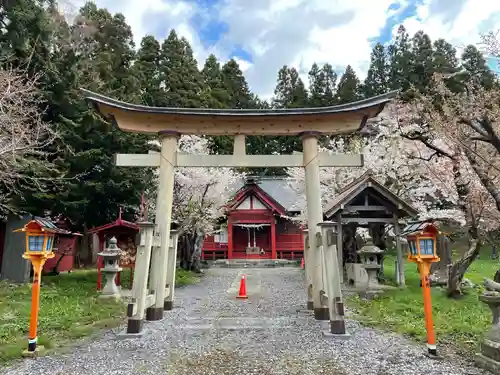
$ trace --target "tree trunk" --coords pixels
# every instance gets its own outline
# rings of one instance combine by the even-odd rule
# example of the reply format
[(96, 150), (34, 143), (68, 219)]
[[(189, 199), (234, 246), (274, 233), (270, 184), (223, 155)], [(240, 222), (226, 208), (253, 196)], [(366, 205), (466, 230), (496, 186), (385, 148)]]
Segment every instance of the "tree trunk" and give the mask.
[[(370, 224), (369, 229), (370, 236), (372, 236), (373, 244), (378, 247), (385, 252), (387, 250), (387, 246), (385, 240), (385, 224), (379, 224)], [(377, 256), (377, 260), (381, 266), (377, 276), (378, 276), (379, 280), (383, 280), (384, 274), (383, 263), (385, 254), (383, 253)]]
[(192, 252), (193, 245), (192, 238), (192, 234), (188, 233), (183, 233), (180, 237), (179, 245), (181, 245), (180, 260), (180, 267), (186, 270), (190, 270), (191, 266)]
[(458, 195), (458, 206), (465, 215), (469, 241), (469, 248), (462, 257), (451, 266), (449, 273), (447, 292), (448, 296), (453, 297), (458, 297), (461, 293), (460, 285), (465, 273), (470, 265), (478, 255), (481, 247), (476, 219), (471, 208), (471, 204), (468, 198), (470, 193), (469, 180), (465, 179), (460, 170), (460, 166), (459, 162), (455, 160), (453, 166), (454, 182)]
[(432, 264), (430, 270), (430, 275), (431, 285), (440, 285), (442, 286), (447, 285), (449, 276), (449, 268), (452, 263), (452, 257), (450, 243), (449, 239), (445, 236), (439, 236), (436, 243), (437, 251), (440, 261)]
[(357, 224), (352, 223), (343, 226), (343, 253), (344, 263), (359, 263), (359, 257), (357, 253), (358, 247), (356, 241), (356, 234)]
[(465, 254), (450, 267), (447, 291), (448, 296), (453, 297), (458, 297), (461, 293), (460, 285), (467, 270), (470, 265), (475, 259), (478, 255), (480, 251), (481, 245), (479, 238), (471, 238), (470, 240), (469, 247)]
[[(79, 247), (77, 242), (75, 252), (77, 260), (78, 258), (77, 264), (83, 260), (83, 265), (88, 266), (92, 265), (94, 258), (93, 254), (94, 250), (91, 245), (91, 241), (89, 241), (89, 237), (87, 225), (84, 222), (83, 227), (83, 235), (82, 240)], [(98, 252), (100, 251), (96, 251), (96, 253)], [(78, 264), (78, 268), (80, 265)]]
[(193, 251), (191, 255), (191, 265), (190, 270), (191, 270), (197, 273), (201, 273), (201, 256), (203, 243), (205, 235), (205, 234), (201, 232), (197, 232), (194, 236), (195, 236), (195, 238), (193, 242)]

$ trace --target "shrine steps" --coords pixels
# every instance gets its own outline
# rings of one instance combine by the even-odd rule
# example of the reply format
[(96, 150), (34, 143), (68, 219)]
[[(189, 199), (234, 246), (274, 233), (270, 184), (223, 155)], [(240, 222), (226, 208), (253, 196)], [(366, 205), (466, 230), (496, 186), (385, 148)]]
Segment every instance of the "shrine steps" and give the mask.
[(293, 260), (279, 259), (275, 260), (267, 259), (239, 259), (225, 260), (221, 259), (210, 262), (206, 262), (212, 267), (229, 268), (267, 268), (290, 267), (300, 267), (300, 260), (292, 261)]

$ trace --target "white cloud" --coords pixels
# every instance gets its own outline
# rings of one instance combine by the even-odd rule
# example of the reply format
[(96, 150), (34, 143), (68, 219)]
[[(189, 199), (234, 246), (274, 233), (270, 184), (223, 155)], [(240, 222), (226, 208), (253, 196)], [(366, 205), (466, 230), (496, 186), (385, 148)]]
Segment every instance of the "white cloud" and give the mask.
[[(201, 67), (209, 53), (214, 53), (222, 63), (232, 56), (235, 46), (248, 52), (252, 57), (252, 63), (241, 58), (237, 59), (253, 91), (266, 98), (271, 96), (275, 86), (278, 69), (285, 64), (296, 67), (307, 84), (307, 74), (313, 62), (331, 64), (340, 71), (350, 64), (362, 78), (366, 75), (373, 40), (378, 37), (385, 26), (388, 18), (404, 10), (411, 0), (219, 0), (218, 4), (208, 9), (202, 7), (199, 2), (184, 0), (94, 0), (98, 6), (107, 8), (112, 12), (122, 12), (133, 29), (137, 45), (145, 34), (153, 34), (160, 40), (166, 37), (170, 29), (175, 28), (179, 35), (186, 37), (190, 42)], [(411, 34), (423, 28), (433, 39), (444, 37), (458, 47), (468, 43), (477, 43), (479, 32), (500, 28), (500, 2), (489, 0), (424, 0), (415, 14), (402, 22)], [(209, 49), (203, 46), (200, 38), (190, 21), (196, 13), (202, 25), (214, 20), (226, 23), (229, 31)], [(77, 2), (80, 7), (84, 0), (65, 0)]]
[[(122, 13), (133, 30), (136, 46), (139, 46), (142, 38), (146, 35), (152, 34), (160, 40), (165, 39), (171, 29), (175, 29), (178, 35), (185, 37), (190, 43), (194, 51), (196, 57), (199, 61), (201, 66), (210, 53), (217, 52), (204, 49), (199, 36), (191, 25), (189, 20), (199, 11), (198, 7), (195, 3), (181, 0), (93, 0), (98, 7), (108, 9), (112, 14), (117, 13)], [(86, 0), (64, 0), (64, 10), (74, 12), (85, 4)]]
[(307, 73), (313, 62), (322, 63), (331, 63), (335, 68), (342, 69), (350, 63), (360, 76), (364, 76), (368, 66), (371, 48), (370, 39), (378, 36), (385, 25), (388, 17), (395, 12), (388, 8), (393, 3), (405, 1), (383, 0), (352, 0), (348, 1), (334, 0), (253, 0), (251, 8), (247, 0), (225, 0), (220, 7), (220, 17), (229, 24), (229, 30), (219, 44), (221, 49), (229, 49), (233, 44), (241, 45), (252, 54), (253, 62), (246, 73), (251, 89), (267, 98), (272, 93), (279, 68), (285, 64), (296, 67), (307, 84)]
[(483, 32), (500, 29), (500, 2), (487, 0), (425, 0), (417, 9), (417, 15), (405, 19), (403, 23), (410, 35), (419, 30), (423, 30), (433, 39), (444, 38), (451, 43), (459, 50), (463, 47), (469, 44), (477, 44), (480, 40), (479, 35)]

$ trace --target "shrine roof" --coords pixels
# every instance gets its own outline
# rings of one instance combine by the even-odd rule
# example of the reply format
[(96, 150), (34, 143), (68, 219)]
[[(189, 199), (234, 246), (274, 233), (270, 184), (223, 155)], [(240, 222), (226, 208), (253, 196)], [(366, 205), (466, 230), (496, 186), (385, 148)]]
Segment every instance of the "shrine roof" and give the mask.
[[(295, 206), (299, 197), (297, 193), (290, 188), (288, 186), (286, 179), (282, 177), (261, 177), (257, 179), (257, 186), (264, 191), (267, 195), (273, 199), (280, 205), (288, 212), (299, 211)], [(245, 187), (245, 181), (242, 181), (239, 185), (238, 191)]]
[(440, 234), (445, 233), (440, 231), (438, 225), (432, 220), (426, 220), (422, 221), (417, 221), (409, 222), (407, 226), (401, 231), (400, 235), (403, 236), (417, 235), (428, 231), (432, 232), (436, 232)]
[[(77, 236), (81, 236), (83, 235), (77, 232), (74, 233), (68, 230), (58, 227), (54, 222), (49, 219), (40, 217), (38, 216), (34, 216), (33, 219), (27, 225), (34, 222), (39, 225), (42, 230), (48, 232), (54, 233), (58, 235)], [(25, 231), (25, 227), (21, 229), (15, 231)]]
[(350, 103), (332, 106), (309, 108), (270, 109), (218, 109), (194, 108), (155, 107), (128, 103), (86, 90), (81, 89), (86, 100), (102, 115), (113, 122), (124, 131), (155, 134), (161, 131), (173, 131), (185, 134), (225, 135), (248, 134), (288, 135), (299, 134), (305, 131), (315, 131), (327, 134), (335, 134), (348, 133), (363, 127), (367, 120), (378, 115), (388, 103), (397, 95), (398, 91), (393, 91), (370, 98)]
[(123, 228), (139, 231), (139, 228), (137, 224), (118, 218), (118, 219), (110, 223), (94, 228), (91, 229), (87, 232), (90, 234), (97, 233), (110, 230), (110, 229), (114, 229), (122, 227)]
[(329, 203), (324, 211), (327, 218), (330, 218), (338, 212), (344, 209), (343, 206), (348, 204), (359, 196), (368, 188), (372, 188), (377, 192), (388, 202), (398, 208), (398, 214), (400, 218), (407, 217), (415, 217), (419, 212), (413, 207), (380, 183), (374, 178), (371, 171), (368, 171), (340, 190), (334, 200)]

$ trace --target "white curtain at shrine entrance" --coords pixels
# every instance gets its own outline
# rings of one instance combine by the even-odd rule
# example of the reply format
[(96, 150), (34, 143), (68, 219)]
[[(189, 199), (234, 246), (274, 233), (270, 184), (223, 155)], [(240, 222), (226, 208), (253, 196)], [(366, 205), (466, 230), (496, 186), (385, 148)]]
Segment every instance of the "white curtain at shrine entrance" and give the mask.
[(272, 225), (268, 223), (264, 223), (262, 224), (233, 224), (236, 226), (247, 229), (248, 237), (248, 247), (252, 247), (251, 241), (252, 235), (253, 232), (253, 247), (257, 247), (256, 242), (256, 231), (261, 229), (264, 227)]

